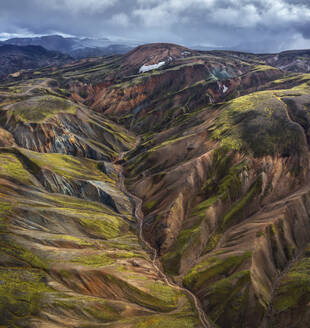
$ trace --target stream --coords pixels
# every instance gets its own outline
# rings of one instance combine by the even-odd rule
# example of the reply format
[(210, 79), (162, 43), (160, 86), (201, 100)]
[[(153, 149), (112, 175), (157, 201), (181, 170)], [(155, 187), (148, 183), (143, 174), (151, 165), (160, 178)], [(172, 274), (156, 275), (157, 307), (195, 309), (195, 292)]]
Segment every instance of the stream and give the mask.
[[(193, 301), (201, 323), (203, 328), (212, 328), (213, 326), (210, 322), (205, 313), (198, 298), (189, 290), (172, 282), (162, 269), (160, 268), (158, 252), (143, 236), (143, 225), (144, 215), (142, 209), (142, 200), (128, 191), (125, 185), (123, 172), (123, 168), (121, 165), (119, 168), (119, 186), (121, 191), (134, 201), (135, 209), (135, 217), (138, 223), (139, 235), (140, 240), (143, 245), (153, 254), (152, 264), (157, 273), (161, 276), (166, 284), (171, 287), (177, 289), (182, 292), (189, 296)], [(126, 154), (126, 152), (121, 154), (119, 159), (122, 160)]]

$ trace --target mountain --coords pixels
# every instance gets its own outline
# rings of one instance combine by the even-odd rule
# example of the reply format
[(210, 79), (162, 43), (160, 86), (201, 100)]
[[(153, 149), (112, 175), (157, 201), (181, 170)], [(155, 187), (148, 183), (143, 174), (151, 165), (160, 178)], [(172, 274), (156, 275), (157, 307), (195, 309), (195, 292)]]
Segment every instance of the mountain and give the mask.
[(44, 66), (57, 65), (69, 62), (72, 58), (70, 56), (61, 54), (61, 53), (53, 51), (49, 51), (39, 46), (24, 46), (4, 45), (0, 45), (0, 79), (5, 77), (9, 74), (14, 73), (19, 74), (18, 71), (25, 69), (34, 69), (39, 68)]
[(37, 37), (15, 38), (10, 39), (2, 42), (2, 44), (23, 46), (32, 45), (41, 46), (49, 50), (60, 52), (67, 54), (75, 58), (82, 58), (94, 56), (102, 56), (116, 54), (123, 54), (131, 50), (133, 46), (131, 42), (112, 41), (106, 38), (96, 39), (85, 38), (71, 37), (63, 37), (59, 35), (46, 35), (48, 36)]
[(268, 64), (275, 65), (280, 68), (288, 71), (295, 72), (310, 72), (310, 50), (293, 50), (289, 51), (285, 51), (274, 55), (266, 58), (268, 58), (267, 60)]
[(178, 45), (157, 43), (141, 46), (124, 55), (85, 59), (55, 68), (47, 67), (34, 71), (22, 71), (19, 82), (10, 77), (0, 85), (0, 325), (8, 327), (83, 327), (140, 328), (144, 327), (179, 328), (187, 327), (256, 328), (308, 328), (310, 316), (310, 150), (310, 75), (308, 71), (308, 51), (295, 51), (277, 54), (256, 54), (228, 51), (196, 51)]
[(113, 44), (105, 47), (90, 47), (80, 48), (75, 50), (70, 53), (73, 57), (78, 59), (90, 57), (95, 57), (108, 56), (120, 54), (125, 54), (131, 51), (132, 47), (128, 45)]
[(74, 38), (65, 38), (61, 36), (57, 35), (48, 35), (50, 36), (35, 37), (15, 38), (9, 39), (1, 43), (9, 45), (26, 46), (31, 45), (35, 46), (39, 46), (43, 47), (48, 50), (56, 51), (61, 52), (66, 52), (66, 53), (72, 50), (76, 43), (76, 39)]

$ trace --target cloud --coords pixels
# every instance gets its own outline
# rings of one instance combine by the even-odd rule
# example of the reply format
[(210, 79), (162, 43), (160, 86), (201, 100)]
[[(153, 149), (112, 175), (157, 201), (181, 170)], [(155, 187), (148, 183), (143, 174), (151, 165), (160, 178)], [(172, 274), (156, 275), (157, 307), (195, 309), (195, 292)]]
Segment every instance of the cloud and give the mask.
[(20, 0), (0, 0), (0, 29), (2, 33), (27, 34), (47, 34), (53, 31), (58, 31), (64, 34), (86, 36), (102, 36), (117, 35), (123, 38), (135, 39), (141, 42), (165, 41), (182, 43), (186, 45), (207, 44), (229, 48), (241, 44), (264, 44), (266, 49), (277, 49), (285, 47), (285, 42), (289, 47), (289, 40), (298, 47), (307, 46), (310, 38), (310, 0), (52, 0), (48, 1), (36, 0), (23, 0), (23, 5), (20, 4)]
[(120, 13), (113, 15), (111, 19), (111, 23), (115, 25), (120, 26), (127, 27), (129, 24), (129, 17), (124, 13)]
[(231, 26), (235, 27), (246, 28), (255, 26), (259, 23), (261, 23), (261, 17), (257, 9), (254, 5), (250, 4), (246, 4), (240, 8), (215, 8), (213, 13), (210, 17), (210, 20), (215, 23), (217, 22), (222, 25), (227, 26)]
[[(84, 11), (87, 10), (92, 13), (94, 12), (98, 12), (98, 11), (102, 12), (108, 8), (113, 6), (120, 0), (52, 0), (46, 2), (46, 6), (53, 10), (56, 10), (61, 11), (65, 9), (69, 10), (73, 13), (79, 13)], [(42, 5), (42, 0), (36, 0), (36, 2), (38, 6)]]

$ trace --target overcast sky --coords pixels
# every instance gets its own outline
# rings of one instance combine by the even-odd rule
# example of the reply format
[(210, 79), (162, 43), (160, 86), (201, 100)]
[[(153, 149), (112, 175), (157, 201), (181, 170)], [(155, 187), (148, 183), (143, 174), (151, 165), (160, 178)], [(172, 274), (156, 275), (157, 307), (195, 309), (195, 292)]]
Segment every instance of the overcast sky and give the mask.
[(155, 42), (172, 42), (190, 46), (199, 45), (229, 48), (237, 47), (241, 48), (247, 47), (257, 51), (272, 51), (296, 48), (310, 48), (310, 0), (0, 0), (0, 38), (4, 39), (15, 35), (52, 34), (59, 33), (70, 35), (94, 37), (117, 37), (127, 39), (136, 40), (140, 43)]

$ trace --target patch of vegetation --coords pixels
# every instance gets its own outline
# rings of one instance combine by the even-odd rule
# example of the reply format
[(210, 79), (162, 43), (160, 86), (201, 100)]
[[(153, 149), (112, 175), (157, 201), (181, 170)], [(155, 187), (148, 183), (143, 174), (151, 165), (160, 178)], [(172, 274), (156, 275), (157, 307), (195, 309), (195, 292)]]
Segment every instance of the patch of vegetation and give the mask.
[(231, 207), (231, 209), (224, 215), (222, 223), (222, 229), (225, 229), (227, 226), (232, 224), (232, 220), (234, 223), (238, 216), (243, 216), (239, 214), (245, 207), (246, 205), (250, 204), (251, 200), (261, 191), (261, 178), (260, 176), (257, 180), (247, 193)]
[(278, 70), (280, 69), (277, 68), (272, 66), (266, 65), (258, 65), (254, 67), (254, 71), (256, 72), (263, 71)]
[(82, 227), (89, 233), (104, 239), (110, 239), (118, 237), (129, 229), (129, 225), (119, 217), (110, 215), (104, 213), (100, 214), (89, 213), (86, 211), (81, 211), (78, 211), (79, 216), (79, 220)]
[(203, 251), (202, 255), (204, 255), (209, 252), (213, 250), (216, 247), (222, 236), (222, 233), (217, 232), (213, 232), (215, 233), (212, 233), (208, 240), (206, 245)]
[(169, 145), (177, 142), (188, 138), (192, 136), (190, 135), (185, 135), (187, 136), (177, 137), (179, 138), (170, 139), (152, 148), (151, 148), (150, 152), (153, 152), (159, 149)]
[(225, 200), (228, 198), (233, 201), (239, 197), (241, 192), (241, 187), (240, 174), (244, 171), (248, 170), (249, 163), (244, 160), (234, 164), (235, 152), (230, 150), (228, 147), (219, 147), (214, 152), (212, 162), (208, 176), (202, 187), (201, 191), (207, 199), (198, 205), (194, 210), (195, 215), (201, 214), (203, 217), (204, 209), (206, 209), (211, 205), (218, 199)]
[(100, 254), (92, 254), (82, 255), (75, 257), (71, 260), (71, 262), (76, 263), (83, 265), (95, 267), (99, 267), (108, 266), (116, 263), (117, 259), (126, 259), (143, 258), (148, 260), (149, 259), (146, 254), (145, 254), (141, 252), (137, 252), (121, 250), (117, 249), (117, 250), (107, 252)]
[(112, 209), (105, 205), (101, 203), (70, 196), (59, 194), (44, 194), (44, 197), (48, 203), (54, 204), (61, 209), (68, 209), (68, 210), (72, 209), (72, 213), (74, 214), (80, 210), (84, 213), (88, 213), (89, 215), (94, 214), (103, 214), (105, 213), (109, 215), (115, 215), (115, 213)]
[(3, 237), (0, 242), (0, 254), (5, 254), (12, 257), (25, 266), (30, 267), (41, 269), (47, 269), (49, 264), (42, 259), (37, 256), (32, 252), (26, 248), (18, 244), (14, 241), (8, 236), (7, 238)]
[(196, 318), (187, 314), (183, 314), (185, 315), (165, 315), (151, 316), (145, 319), (139, 319), (135, 320), (137, 321), (133, 328), (150, 328), (148, 327), (157, 328), (177, 328), (181, 327), (186, 328), (192, 328), (197, 327), (198, 323)]
[(108, 266), (115, 263), (115, 260), (110, 257), (107, 255), (106, 254), (98, 255), (94, 254), (96, 255), (83, 255), (71, 259), (71, 262), (88, 266), (97, 267), (101, 267)]
[(251, 252), (247, 252), (241, 255), (225, 256), (218, 254), (218, 256), (214, 255), (208, 258), (200, 263), (190, 270), (190, 272), (184, 277), (183, 282), (186, 287), (192, 290), (197, 290), (203, 285), (213, 280), (219, 280), (223, 274), (224, 275), (228, 272), (235, 272), (241, 265), (246, 260), (251, 257)]
[(208, 312), (212, 320), (222, 326), (224, 320), (230, 322), (230, 327), (236, 328), (240, 326), (242, 319), (248, 310), (249, 296), (249, 290), (251, 282), (250, 271), (245, 270), (235, 273), (226, 278), (226, 277), (208, 285), (207, 295), (209, 302), (209, 310)]
[(2, 194), (0, 193), (0, 233), (4, 232), (6, 230), (7, 224), (8, 215), (12, 209), (13, 207), (13, 205), (9, 202), (1, 199), (2, 198)]
[(156, 200), (150, 200), (146, 202), (142, 205), (148, 210), (152, 210), (155, 206), (157, 202)]
[(219, 196), (216, 196), (209, 198), (200, 203), (195, 207), (193, 211), (193, 215), (198, 216), (202, 218), (206, 217), (205, 216), (205, 211), (215, 203), (219, 198)]
[[(287, 115), (286, 106), (279, 97), (283, 96), (287, 93), (283, 90), (277, 92), (267, 91), (256, 92), (252, 94), (237, 98), (227, 104), (223, 105), (222, 111), (216, 122), (216, 128), (212, 134), (212, 138), (221, 142), (221, 144), (231, 149), (245, 152), (253, 155), (257, 157), (268, 155), (274, 155), (278, 154), (284, 157), (301, 152), (304, 142), (302, 131), (298, 128), (294, 122), (291, 122)], [(297, 88), (290, 89), (296, 91), (302, 91), (305, 87), (302, 85)]]
[[(241, 172), (248, 169), (248, 162), (242, 161), (234, 165), (233, 164), (234, 152), (229, 151), (226, 147), (221, 147), (214, 152), (211, 169), (208, 175), (209, 177), (204, 184), (201, 191), (207, 199), (199, 203), (192, 211), (191, 216), (194, 220), (196, 216), (197, 218), (192, 228), (187, 228), (181, 231), (168, 253), (162, 257), (163, 264), (168, 273), (173, 274), (178, 274), (180, 264), (182, 257), (186, 256), (186, 250), (193, 247), (193, 242), (195, 242), (195, 247), (199, 248), (201, 242), (200, 233), (201, 230), (200, 225), (203, 220), (208, 220), (207, 213), (208, 208), (216, 205), (217, 201), (229, 199), (229, 201), (235, 201), (240, 197), (241, 191), (241, 182), (239, 177)], [(216, 247), (222, 233), (221, 229), (212, 233), (203, 251), (204, 254)], [(239, 201), (244, 207), (252, 198), (246, 195)], [(234, 217), (239, 212), (236, 205), (230, 214)], [(230, 217), (227, 212), (226, 221)], [(250, 195), (255, 196), (254, 190)]]
[(276, 80), (273, 81), (273, 83), (278, 84), (282, 84), (294, 82), (299, 83), (304, 82), (310, 80), (310, 74), (295, 74), (291, 76), (287, 76), (283, 78)]
[(62, 234), (56, 235), (58, 234), (53, 234), (52, 238), (55, 240), (59, 240), (71, 242), (80, 246), (90, 246), (94, 245), (94, 243), (78, 237), (70, 235), (60, 235)]
[(14, 115), (17, 120), (30, 123), (41, 123), (54, 116), (59, 113), (64, 113), (75, 114), (77, 107), (77, 105), (66, 99), (49, 95), (45, 95), (47, 96), (32, 97), (24, 101), (19, 102), (15, 104), (9, 109), (10, 113)]
[(282, 279), (278, 288), (275, 295), (273, 302), (273, 307), (275, 311), (280, 312), (297, 309), (301, 309), (308, 306), (308, 304), (310, 301), (310, 247), (308, 247), (306, 252), (305, 257), (298, 261), (289, 271), (286, 276)]
[(200, 221), (198, 225), (197, 223), (193, 228), (189, 229), (185, 229), (181, 231), (171, 248), (170, 248), (168, 253), (162, 256), (161, 260), (163, 264), (165, 270), (168, 274), (175, 275), (179, 273), (181, 257), (185, 255), (186, 250), (194, 245), (191, 244), (196, 243), (200, 241)]
[(20, 161), (15, 154), (9, 153), (0, 153), (0, 176), (7, 177), (14, 179), (16, 182), (20, 182), (26, 184), (32, 184), (33, 178), (33, 176), (25, 169), (23, 165)]
[(33, 270), (22, 268), (18, 269), (0, 268), (0, 313), (1, 323), (8, 327), (18, 326), (28, 320), (30, 316), (38, 314), (43, 302), (45, 293), (51, 292), (51, 288), (48, 287), (45, 282), (46, 280), (45, 274), (37, 270)]
[(115, 181), (113, 180), (100, 170), (98, 166), (98, 162), (89, 159), (73, 157), (74, 156), (60, 154), (56, 153), (39, 153), (23, 149), (20, 149), (20, 152), (28, 158), (40, 168), (48, 169), (60, 175), (70, 179), (90, 180), (105, 181), (110, 183), (115, 184)]
[[(177, 308), (180, 298), (184, 296), (176, 289), (170, 287), (164, 284), (160, 281), (156, 282), (143, 281), (142, 288), (139, 288), (131, 283), (127, 282), (128, 278), (124, 280), (112, 275), (106, 273), (102, 278), (106, 283), (110, 284), (114, 284), (119, 287), (129, 300), (130, 299), (133, 302), (138, 304), (142, 306), (145, 306), (154, 310), (166, 312), (172, 311), (172, 310)], [(135, 283), (138, 282), (133, 278)], [(121, 272), (121, 269), (116, 271)]]
[(114, 238), (104, 242), (108, 247), (115, 248), (118, 250), (130, 251), (128, 252), (134, 251), (137, 257), (139, 253), (141, 250), (140, 244), (138, 243), (138, 239), (136, 235), (132, 234), (126, 234), (116, 238)]
[(87, 318), (91, 317), (101, 322), (109, 322), (118, 320), (122, 315), (119, 308), (118, 304), (114, 305), (112, 302), (110, 303), (103, 299), (87, 296), (78, 296), (72, 297), (66, 297), (58, 298), (54, 299), (52, 304), (53, 308), (59, 309), (61, 311), (66, 310), (74, 315), (76, 313), (81, 311), (81, 308)]

